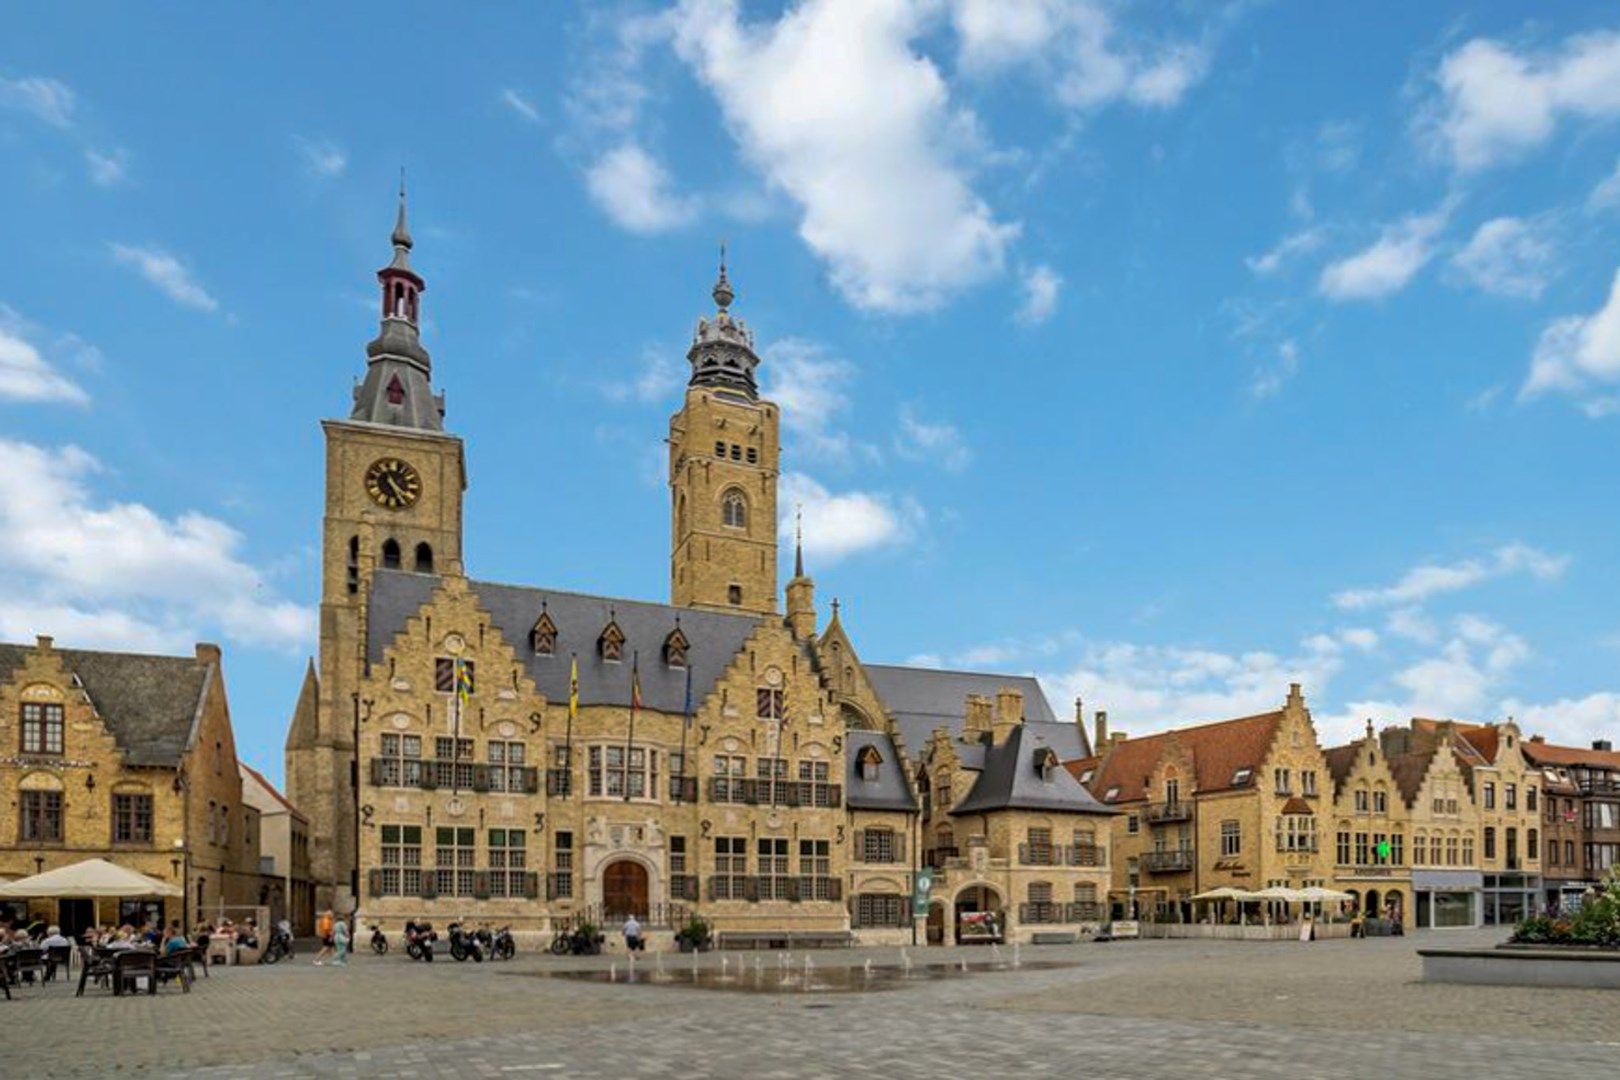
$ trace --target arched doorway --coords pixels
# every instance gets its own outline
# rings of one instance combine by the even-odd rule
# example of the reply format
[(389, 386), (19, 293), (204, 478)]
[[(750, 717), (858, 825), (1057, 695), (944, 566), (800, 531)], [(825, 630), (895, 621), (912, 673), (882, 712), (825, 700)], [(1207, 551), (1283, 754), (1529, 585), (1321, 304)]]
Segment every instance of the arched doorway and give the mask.
[(1366, 896), (1366, 902), (1364, 912), (1366, 918), (1381, 918), (1379, 891), (1375, 889), (1368, 889)]
[(1004, 940), (1006, 931), (1005, 915), (1000, 894), (988, 885), (979, 884), (965, 887), (956, 895), (954, 903), (955, 916), (954, 939), (957, 943), (994, 942)]
[(946, 943), (946, 906), (944, 902), (936, 900), (930, 904), (927, 917), (926, 930), (926, 942), (930, 945), (942, 945)]
[(631, 915), (643, 920), (649, 916), (649, 881), (647, 869), (639, 862), (629, 859), (621, 859), (605, 865), (602, 874), (603, 915), (608, 919), (621, 920)]

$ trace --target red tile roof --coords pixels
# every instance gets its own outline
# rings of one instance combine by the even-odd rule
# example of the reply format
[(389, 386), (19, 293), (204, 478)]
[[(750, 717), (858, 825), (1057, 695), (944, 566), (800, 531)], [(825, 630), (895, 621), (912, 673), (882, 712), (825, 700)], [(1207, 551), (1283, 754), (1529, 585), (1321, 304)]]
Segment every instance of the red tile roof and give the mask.
[(238, 763), (241, 769), (247, 773), (278, 802), (289, 812), (301, 819), (305, 817), (287, 798), (256, 769), (246, 763), (239, 760)]
[[(1195, 792), (1201, 794), (1234, 788), (1233, 779), (1240, 769), (1257, 770), (1270, 747), (1283, 713), (1278, 711), (1125, 739), (1105, 749), (1088, 788), (1100, 799), (1116, 803), (1145, 799), (1144, 781), (1166, 753), (1175, 753), (1177, 744), (1192, 757), (1195, 767)], [(1065, 763), (1077, 778), (1089, 767), (1096, 767), (1100, 758), (1094, 757)], [(1113, 800), (1106, 800), (1107, 791), (1116, 787), (1120, 789)], [(1255, 782), (1252, 773), (1245, 786)]]
[(1537, 765), (1570, 765), (1620, 769), (1620, 752), (1561, 746), (1526, 739), (1520, 745), (1526, 759)]

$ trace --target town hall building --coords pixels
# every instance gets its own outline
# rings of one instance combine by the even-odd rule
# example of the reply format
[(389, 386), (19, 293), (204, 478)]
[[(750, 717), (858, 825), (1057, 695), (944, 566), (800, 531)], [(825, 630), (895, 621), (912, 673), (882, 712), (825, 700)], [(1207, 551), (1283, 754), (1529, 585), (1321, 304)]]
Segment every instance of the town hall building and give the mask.
[[(463, 566), (463, 501), (471, 479), (419, 333), (424, 280), (411, 263), (412, 243), (402, 194), (389, 264), (380, 271), (381, 325), (347, 419), (327, 420), (319, 655), (306, 672), (285, 743), (288, 795), (308, 816), (316, 904), (396, 926), (411, 917), (511, 924), (516, 932), (546, 932), (585, 921), (610, 926), (632, 913), (659, 938), (700, 915), (725, 943), (833, 940), (904, 943), (947, 911), (989, 912), (1002, 940), (1091, 919), (1108, 886), (1106, 809), (1057, 764), (1092, 753), (1082, 724), (1058, 720), (1034, 679), (863, 664), (835, 603), (824, 623), (798, 549), (785, 588), (778, 589), (779, 406), (760, 395), (754, 334), (731, 310), (736, 297), (722, 260), (711, 315), (697, 321), (684, 400), (669, 422), (670, 595), (667, 603), (479, 580)], [(914, 898), (925, 859), (941, 863), (942, 816), (963, 801), (939, 889)], [(992, 854), (975, 862), (957, 854), (981, 847)]]

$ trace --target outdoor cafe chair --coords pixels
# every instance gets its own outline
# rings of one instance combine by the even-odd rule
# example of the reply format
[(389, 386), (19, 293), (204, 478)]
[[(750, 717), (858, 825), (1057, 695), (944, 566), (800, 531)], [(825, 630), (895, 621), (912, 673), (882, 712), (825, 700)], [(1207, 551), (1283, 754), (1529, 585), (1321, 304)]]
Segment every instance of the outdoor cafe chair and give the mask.
[(115, 969), (114, 958), (116, 953), (86, 946), (81, 948), (80, 959), (81, 972), (76, 995), (82, 998), (87, 983), (93, 980), (99, 986), (113, 977)]
[(184, 993), (190, 993), (193, 976), (189, 948), (155, 956), (155, 973), (159, 979), (166, 980), (173, 977), (178, 980)]
[(44, 978), (47, 982), (54, 980), (58, 968), (65, 970), (69, 978), (71, 975), (71, 970), (73, 946), (69, 945), (49, 946), (46, 951), (46, 968)]
[(126, 984), (144, 976), (147, 981), (147, 993), (155, 996), (157, 988), (157, 957), (153, 951), (142, 949), (131, 949), (118, 952), (113, 959), (113, 989), (115, 995), (123, 995)]
[(43, 983), (47, 971), (45, 949), (33, 946), (26, 946), (12, 949), (8, 956), (8, 960), (13, 975), (18, 982), (23, 981), (23, 976), (30, 974), (37, 974), (39, 982)]

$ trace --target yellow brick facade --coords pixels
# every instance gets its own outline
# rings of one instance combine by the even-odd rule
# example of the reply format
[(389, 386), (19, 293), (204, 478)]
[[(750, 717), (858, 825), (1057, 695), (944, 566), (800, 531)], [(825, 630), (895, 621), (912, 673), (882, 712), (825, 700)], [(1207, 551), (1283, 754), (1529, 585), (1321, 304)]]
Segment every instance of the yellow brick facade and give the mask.
[[(217, 918), (220, 909), (259, 904), (262, 883), (258, 873), (258, 815), (243, 799), (218, 648), (199, 644), (194, 665), (207, 673), (184, 740), (184, 751), (172, 765), (133, 765), (74, 668), (76, 653), (57, 649), (50, 638), (41, 637), (33, 648), (6, 646), (21, 661), (0, 680), (0, 880), (13, 880), (92, 858), (102, 858), (184, 888), (186, 897), (165, 900), (161, 915), (167, 920)], [(61, 710), (61, 752), (36, 753), (24, 747), (22, 713), (29, 705)], [(134, 796), (150, 808), (150, 829), (137, 825), (137, 839), (119, 839), (114, 832), (114, 802), (119, 795)], [(30, 902), (30, 912), (75, 928), (90, 924), (92, 906), (42, 900)], [(26, 833), (22, 820), (25, 806), (44, 796), (59, 807), (60, 831), (47, 826), (47, 839)], [(117, 918), (119, 903), (109, 900), (100, 910), (103, 922)], [(185, 658), (156, 658), (170, 665), (187, 665)]]

